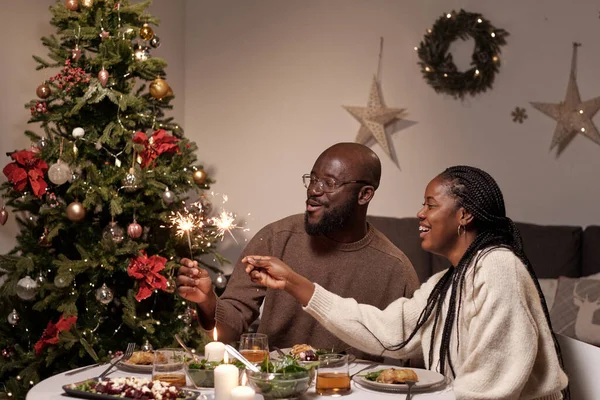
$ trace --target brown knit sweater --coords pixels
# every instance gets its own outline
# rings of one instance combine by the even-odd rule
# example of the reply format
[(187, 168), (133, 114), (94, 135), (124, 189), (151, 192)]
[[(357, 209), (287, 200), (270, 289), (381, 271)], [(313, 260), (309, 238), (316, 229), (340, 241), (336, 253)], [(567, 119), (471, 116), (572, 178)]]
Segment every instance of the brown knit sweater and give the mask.
[[(268, 225), (259, 231), (246, 247), (240, 259), (246, 255), (268, 255), (278, 257), (301, 275), (342, 297), (353, 297), (360, 303), (370, 304), (383, 309), (399, 297), (410, 297), (419, 285), (418, 277), (408, 258), (381, 233), (369, 224), (365, 238), (353, 243), (338, 243), (323, 236), (311, 237), (304, 231), (304, 217), (299, 213)], [(265, 302), (258, 331), (268, 335), (270, 345), (284, 348), (304, 343), (320, 349), (346, 350), (350, 347), (330, 333), (312, 317), (303, 311), (301, 305), (286, 291), (267, 289), (252, 283), (239, 259), (226, 289), (217, 302), (216, 317), (219, 340), (226, 343), (238, 340), (240, 336), (259, 315), (260, 305)], [(372, 358), (357, 349), (347, 350), (360, 358)]]

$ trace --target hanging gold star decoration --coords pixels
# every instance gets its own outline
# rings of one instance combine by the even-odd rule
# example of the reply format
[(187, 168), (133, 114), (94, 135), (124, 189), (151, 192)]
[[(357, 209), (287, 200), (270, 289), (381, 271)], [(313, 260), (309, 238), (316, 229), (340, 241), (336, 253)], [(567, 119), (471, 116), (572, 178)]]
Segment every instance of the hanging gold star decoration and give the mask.
[(388, 137), (385, 130), (385, 126), (396, 119), (399, 119), (405, 109), (393, 108), (387, 108), (383, 103), (379, 82), (374, 75), (367, 106), (368, 107), (350, 106), (343, 106), (361, 125), (355, 140), (358, 143), (365, 144), (373, 137), (389, 156), (394, 159)]
[(550, 149), (557, 147), (557, 156), (561, 154), (562, 152), (578, 133), (587, 137), (595, 143), (600, 145), (600, 134), (592, 119), (600, 108), (600, 97), (596, 97), (586, 101), (582, 101), (580, 95), (576, 80), (576, 66), (577, 50), (581, 43), (573, 43), (573, 51), (570, 75), (565, 100), (557, 104), (553, 103), (547, 103), (531, 102), (531, 105), (543, 113), (557, 121), (557, 126), (556, 126)]

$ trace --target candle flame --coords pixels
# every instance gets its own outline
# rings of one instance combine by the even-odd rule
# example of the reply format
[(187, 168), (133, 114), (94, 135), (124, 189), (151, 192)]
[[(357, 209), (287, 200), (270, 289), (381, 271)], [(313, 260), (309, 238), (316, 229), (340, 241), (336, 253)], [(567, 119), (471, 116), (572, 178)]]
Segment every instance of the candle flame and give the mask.
[(216, 340), (217, 342), (218, 338), (216, 327), (214, 327), (213, 330), (213, 338), (215, 342)]

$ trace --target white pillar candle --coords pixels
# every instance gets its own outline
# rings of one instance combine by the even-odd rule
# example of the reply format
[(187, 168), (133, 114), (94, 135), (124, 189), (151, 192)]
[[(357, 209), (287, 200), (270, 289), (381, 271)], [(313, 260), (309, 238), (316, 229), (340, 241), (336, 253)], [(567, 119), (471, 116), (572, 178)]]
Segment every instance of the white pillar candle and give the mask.
[(217, 332), (216, 327), (213, 330), (213, 337), (214, 341), (206, 344), (204, 351), (206, 360), (209, 361), (219, 362), (223, 360), (223, 358), (225, 351), (225, 347), (224, 343), (218, 342), (217, 339)]
[(232, 390), (239, 385), (239, 370), (234, 364), (227, 364), (227, 356), (225, 353), (225, 363), (217, 366), (214, 371), (214, 380), (215, 400), (232, 400)]
[(231, 392), (231, 400), (254, 400), (255, 396), (255, 391), (251, 388), (247, 386), (236, 386)]

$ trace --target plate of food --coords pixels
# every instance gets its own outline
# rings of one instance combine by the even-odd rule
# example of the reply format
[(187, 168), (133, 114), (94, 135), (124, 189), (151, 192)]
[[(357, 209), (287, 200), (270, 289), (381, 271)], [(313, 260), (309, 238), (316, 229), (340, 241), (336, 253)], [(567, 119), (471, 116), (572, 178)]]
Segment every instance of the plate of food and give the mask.
[(63, 386), (63, 390), (70, 396), (91, 399), (110, 400), (127, 398), (138, 399), (151, 393), (153, 398), (160, 398), (164, 400), (195, 400), (201, 394), (187, 389), (178, 388), (165, 382), (153, 381), (147, 378), (131, 377), (124, 377), (122, 378), (114, 378), (101, 380), (91, 379)]
[[(337, 351), (329, 349), (317, 349), (307, 344), (297, 344), (293, 346), (294, 347), (281, 349), (270, 352), (270, 358), (275, 359), (281, 358), (281, 354), (293, 356), (292, 357), (296, 360), (300, 362), (311, 362), (318, 361), (319, 355), (323, 354), (332, 353), (336, 353)], [(353, 362), (356, 358), (354, 355), (350, 354), (348, 356), (348, 362)], [(345, 354), (345, 351), (340, 352)]]
[(152, 373), (154, 358), (154, 351), (135, 351), (131, 357), (128, 360), (117, 363), (117, 368), (124, 371), (138, 373)]
[(407, 391), (408, 387), (405, 381), (414, 381), (413, 391), (429, 390), (436, 389), (445, 384), (446, 378), (437, 372), (424, 369), (414, 368), (388, 367), (383, 365), (366, 370), (353, 377), (353, 380), (364, 387), (375, 390), (384, 391)]

